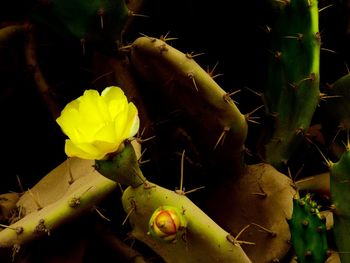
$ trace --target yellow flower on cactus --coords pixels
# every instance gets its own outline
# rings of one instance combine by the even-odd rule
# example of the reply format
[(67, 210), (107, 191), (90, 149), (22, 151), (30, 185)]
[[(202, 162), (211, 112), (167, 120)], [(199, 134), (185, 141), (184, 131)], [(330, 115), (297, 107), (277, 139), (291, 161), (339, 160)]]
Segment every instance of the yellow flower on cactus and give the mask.
[(68, 138), (65, 143), (65, 151), (68, 157), (78, 157), (83, 159), (102, 160), (110, 153), (116, 152), (123, 141), (134, 136), (137, 132), (139, 128), (139, 120), (137, 108), (132, 102), (128, 102), (124, 92), (118, 87), (112, 86), (104, 89), (100, 95), (97, 90), (86, 90), (83, 95), (67, 104), (56, 121)]

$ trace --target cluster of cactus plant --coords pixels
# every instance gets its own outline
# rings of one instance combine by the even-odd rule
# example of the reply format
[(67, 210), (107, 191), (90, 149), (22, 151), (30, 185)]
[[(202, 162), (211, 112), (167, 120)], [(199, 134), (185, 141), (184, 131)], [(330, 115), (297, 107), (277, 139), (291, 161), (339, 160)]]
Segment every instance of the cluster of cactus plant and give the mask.
[[(252, 112), (243, 113), (245, 101), (238, 103), (233, 96), (238, 92), (223, 87), (216, 81), (214, 72), (201, 67), (196, 54), (178, 49), (172, 45), (173, 38), (167, 36), (133, 36), (132, 18), (136, 12), (145, 11), (151, 4), (145, 0), (143, 10), (137, 1), (111, 1), (56, 0), (38, 3), (26, 21), (0, 28), (0, 45), (23, 41), (26, 49), (25, 58), (39, 92), (61, 135), (68, 136), (62, 149), (69, 157), (28, 190), (0, 195), (0, 248), (13, 249), (12, 261), (21, 260), (20, 250), (44, 238), (52, 238), (59, 230), (94, 211), (98, 211), (97, 206), (113, 198), (115, 213), (126, 219), (122, 223), (112, 219), (110, 229), (117, 230), (111, 246), (128, 262), (147, 262), (148, 254), (161, 258), (162, 262), (255, 262), (259, 263), (280, 262), (317, 263), (350, 261), (350, 245), (348, 240), (350, 219), (349, 201), (349, 115), (348, 111), (350, 80), (349, 75), (341, 77), (323, 91), (321, 71), (321, 35), (319, 27), (320, 2), (313, 0), (268, 0), (264, 2), (264, 25), (260, 25), (267, 39), (266, 76), (259, 85), (264, 88), (253, 92), (261, 97), (264, 109), (260, 138), (250, 138), (250, 123), (256, 123), (258, 104)], [(76, 99), (76, 94), (84, 90), (72, 90), (61, 104), (50, 90), (50, 77), (45, 80), (45, 70), (40, 71), (40, 50), (37, 41), (43, 40), (40, 29), (62, 42), (62, 35), (81, 50), (77, 56), (93, 64), (93, 88), (87, 87), (83, 95)], [(320, 157), (316, 166), (323, 167), (323, 174), (305, 174), (296, 182), (294, 173), (298, 168), (297, 155), (307, 147)], [(321, 119), (322, 129), (312, 130), (316, 117)], [(262, 145), (254, 147), (252, 154), (247, 147), (251, 142)], [(136, 240), (135, 249), (129, 247), (128, 239)], [(148, 166), (144, 158), (148, 155), (152, 159)], [(331, 251), (338, 252), (339, 257), (330, 257)], [(321, 108), (322, 116), (318, 117), (317, 105)]]
[(296, 255), (297, 262), (325, 262), (328, 250), (325, 219), (321, 217), (317, 203), (311, 199), (310, 193), (302, 198), (295, 198), (293, 201), (293, 215), (289, 222), (292, 235), (292, 242)]

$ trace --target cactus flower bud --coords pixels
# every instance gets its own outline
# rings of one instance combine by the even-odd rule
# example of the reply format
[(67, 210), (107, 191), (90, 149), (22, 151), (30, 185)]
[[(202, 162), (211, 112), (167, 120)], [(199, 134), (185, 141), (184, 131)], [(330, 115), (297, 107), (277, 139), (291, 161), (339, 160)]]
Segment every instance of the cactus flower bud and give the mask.
[(169, 242), (175, 242), (177, 238), (183, 234), (185, 230), (187, 225), (187, 221), (185, 218), (184, 213), (179, 210), (178, 208), (170, 206), (162, 206), (155, 210), (151, 217), (149, 221), (149, 234), (155, 238)]

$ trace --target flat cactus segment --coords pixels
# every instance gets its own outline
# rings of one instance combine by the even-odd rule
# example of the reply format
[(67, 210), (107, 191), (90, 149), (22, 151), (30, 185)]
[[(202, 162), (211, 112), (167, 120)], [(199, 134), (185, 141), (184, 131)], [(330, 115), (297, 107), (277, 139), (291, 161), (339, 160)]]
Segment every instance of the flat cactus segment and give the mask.
[(350, 262), (350, 254), (346, 252), (350, 252), (350, 238), (349, 240), (350, 232), (350, 194), (349, 196), (350, 188), (350, 152), (348, 149), (342, 156), (339, 161), (333, 164), (330, 169), (330, 174), (331, 198), (333, 205), (334, 229), (334, 236), (338, 251), (341, 252), (345, 252), (339, 254), (342, 262)]
[(33, 14), (32, 18), (34, 22), (40, 21), (42, 23), (46, 23), (54, 27), (57, 27), (56, 30), (67, 31), (78, 39), (94, 38), (98, 35), (104, 34), (107, 35), (115, 40), (120, 39), (120, 35), (128, 17), (129, 11), (124, 0), (73, 0), (53, 0), (38, 12)]
[[(140, 37), (133, 42), (131, 49), (131, 60), (132, 64), (143, 79), (148, 82), (152, 83), (155, 88), (161, 94), (172, 103), (186, 112), (193, 122), (196, 138), (207, 151), (216, 156), (226, 165), (231, 164), (241, 168), (244, 144), (247, 134), (247, 122), (246, 118), (239, 110), (231, 98), (195, 60), (191, 54), (186, 54), (169, 45), (162, 40), (150, 37)], [(212, 153), (215, 148), (215, 154)]]
[(321, 218), (317, 203), (311, 199), (309, 194), (300, 199), (293, 199), (293, 214), (289, 222), (291, 233), (293, 247), (296, 254), (298, 263), (324, 263), (327, 258), (328, 249), (326, 229), (326, 222)]
[(331, 123), (336, 127), (340, 127), (344, 129), (350, 129), (350, 102), (349, 104), (350, 96), (350, 74), (347, 74), (334, 82), (331, 87), (327, 92), (326, 96), (332, 97), (326, 100), (322, 105), (325, 109), (324, 113), (327, 118), (327, 124)]
[(221, 226), (232, 233), (238, 233), (246, 226), (250, 226), (241, 235), (241, 239), (254, 243), (254, 245), (242, 244), (244, 250), (252, 261), (262, 263), (279, 262), (276, 260), (282, 260), (290, 249), (290, 229), (286, 218), (291, 218), (292, 213), (293, 199), (296, 192), (292, 180), (286, 175), (281, 173), (269, 164), (263, 163), (247, 165), (243, 174), (237, 178), (232, 177), (222, 182), (208, 198), (207, 205), (208, 214)]
[[(136, 188), (128, 187), (124, 192), (122, 198), (123, 207), (128, 216), (129, 221), (133, 229), (131, 233), (134, 237), (148, 245), (168, 263), (175, 263), (179, 262), (188, 263), (197, 262), (210, 263), (214, 262), (229, 263), (247, 263), (251, 262), (241, 248), (238, 241), (236, 242), (234, 238), (220, 227), (185, 196), (161, 187), (152, 183), (148, 182)], [(165, 208), (170, 206), (182, 212), (182, 216), (186, 218), (187, 224), (185, 233), (172, 242), (166, 242), (153, 237), (149, 232), (149, 221), (154, 213), (160, 206)]]
[(51, 231), (64, 224), (91, 210), (95, 205), (115, 189), (116, 183), (100, 175), (93, 167), (93, 161), (82, 160), (73, 158), (64, 162), (52, 171), (30, 190), (23, 194), (17, 203), (17, 207), (22, 212), (19, 216), (19, 220), (8, 227), (0, 231), (0, 247), (17, 247), (45, 235), (49, 235)]
[(264, 94), (266, 101), (266, 106), (267, 114), (273, 118), (274, 124), (273, 131), (266, 147), (266, 160), (270, 163), (279, 166), (288, 160), (300, 142), (303, 134), (308, 128), (319, 101), (319, 82), (320, 78), (319, 74), (320, 54), (320, 35), (318, 31), (318, 5), (317, 1), (303, 0), (293, 0), (289, 1), (273, 1), (278, 7), (277, 19), (271, 29), (270, 35), (271, 39), (270, 50), (271, 54), (268, 66), (268, 77)]

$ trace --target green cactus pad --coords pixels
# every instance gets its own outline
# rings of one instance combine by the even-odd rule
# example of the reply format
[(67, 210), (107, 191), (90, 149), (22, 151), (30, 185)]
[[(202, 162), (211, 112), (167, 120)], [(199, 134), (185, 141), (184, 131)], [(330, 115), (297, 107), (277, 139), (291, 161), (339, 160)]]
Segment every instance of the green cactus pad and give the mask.
[[(168, 263), (179, 263), (177, 262), (190, 263), (198, 262), (207, 263), (217, 262), (228, 263), (247, 263), (251, 262), (241, 248), (239, 242), (235, 242), (234, 238), (220, 227), (201, 210), (185, 196), (148, 182), (143, 185), (138, 186), (137, 188), (129, 187), (124, 191), (122, 198), (123, 207), (128, 216), (132, 229), (131, 235), (149, 246)], [(149, 234), (149, 220), (152, 216), (155, 210), (162, 206), (169, 206), (174, 207), (186, 218), (187, 224), (185, 233), (174, 242), (165, 242), (156, 238)]]
[(350, 74), (347, 74), (336, 81), (332, 84), (330, 89), (327, 92), (326, 96), (335, 96), (327, 100), (322, 104), (326, 118), (327, 124), (331, 124), (335, 127), (341, 127), (344, 129), (350, 129), (350, 102), (349, 104), (350, 96)]
[(150, 83), (162, 96), (182, 110), (184, 110), (191, 120), (193, 124), (193, 134), (201, 148), (208, 153), (210, 161), (214, 160), (220, 163), (220, 165), (238, 173), (242, 172), (244, 143), (247, 135), (247, 121), (245, 116), (239, 110), (233, 101), (229, 96), (200, 65), (196, 62), (191, 54), (186, 54), (168, 44), (162, 40), (150, 37), (140, 37), (133, 42), (131, 50), (131, 60), (132, 64), (144, 80)]
[(32, 188), (24, 193), (16, 204), (19, 211), (17, 221), (6, 228), (0, 231), (0, 247), (18, 247), (33, 240), (50, 234), (51, 231), (78, 217), (85, 213), (89, 212), (99, 202), (115, 189), (117, 184), (101, 175), (93, 168), (93, 161), (83, 160), (75, 158), (71, 158), (61, 164), (53, 170)]
[(37, 12), (32, 14), (32, 19), (34, 23), (42, 23), (50, 26), (58, 33), (64, 34), (68, 31), (73, 36), (78, 39), (92, 39), (96, 40), (102, 36), (107, 36), (114, 40), (120, 39), (120, 35), (128, 17), (129, 10), (124, 0), (71, 0), (53, 0)]
[(303, 135), (307, 130), (319, 101), (319, 88), (320, 40), (320, 35), (318, 31), (318, 1), (302, 0), (285, 1), (272, 1), (276, 7), (277, 13), (277, 19), (271, 27), (270, 36), (271, 37), (270, 46), (271, 58), (268, 65), (268, 77), (264, 94), (267, 114), (273, 119), (273, 127), (271, 137), (268, 138), (268, 142), (266, 146), (266, 160), (270, 163), (278, 167), (288, 161), (303, 137)]
[(321, 218), (317, 203), (311, 199), (309, 194), (300, 199), (293, 199), (293, 213), (292, 218), (288, 221), (290, 226), (292, 243), (297, 259), (296, 259), (298, 263), (324, 263), (327, 258), (328, 249), (325, 220)]
[(333, 204), (334, 230), (334, 236), (335, 240), (339, 253), (342, 262), (350, 262), (350, 253), (346, 253), (350, 251), (350, 238), (349, 240), (350, 232), (350, 194), (349, 196), (350, 188), (350, 151), (348, 150), (344, 152), (339, 161), (331, 165), (330, 172), (330, 178), (331, 200)]

